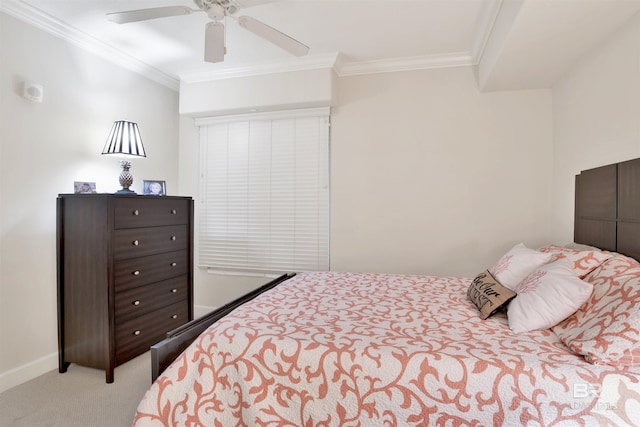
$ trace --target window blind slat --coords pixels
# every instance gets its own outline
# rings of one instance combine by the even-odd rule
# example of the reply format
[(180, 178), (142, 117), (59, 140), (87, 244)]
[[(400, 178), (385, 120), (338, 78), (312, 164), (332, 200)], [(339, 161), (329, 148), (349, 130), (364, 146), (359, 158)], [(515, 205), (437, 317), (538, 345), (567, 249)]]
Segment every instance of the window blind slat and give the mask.
[(264, 119), (255, 115), (246, 120), (239, 120), (235, 117), (228, 120), (203, 121), (201, 125), (200, 224), (198, 265), (224, 271), (271, 272), (325, 270), (329, 269), (329, 114), (306, 117), (310, 113), (306, 112), (294, 117), (271, 116)]

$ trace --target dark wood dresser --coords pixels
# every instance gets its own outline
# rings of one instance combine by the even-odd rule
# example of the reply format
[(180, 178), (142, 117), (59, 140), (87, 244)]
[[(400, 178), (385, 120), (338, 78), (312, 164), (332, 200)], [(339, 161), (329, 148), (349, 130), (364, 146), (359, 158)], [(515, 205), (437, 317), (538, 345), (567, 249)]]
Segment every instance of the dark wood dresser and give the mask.
[(70, 363), (106, 370), (106, 382), (113, 382), (115, 367), (149, 350), (150, 346), (162, 340), (167, 332), (193, 319), (193, 199), (186, 197), (166, 197), (108, 194), (60, 194), (57, 201), (59, 371), (65, 373)]

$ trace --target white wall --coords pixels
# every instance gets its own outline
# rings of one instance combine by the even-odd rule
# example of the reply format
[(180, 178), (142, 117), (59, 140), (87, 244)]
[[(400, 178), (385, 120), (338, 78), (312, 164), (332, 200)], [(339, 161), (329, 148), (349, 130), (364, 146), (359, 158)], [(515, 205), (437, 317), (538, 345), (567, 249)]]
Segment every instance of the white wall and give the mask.
[[(56, 246), (56, 195), (73, 192), (74, 180), (95, 181), (99, 192), (113, 192), (119, 188), (118, 179), (120, 168), (117, 160), (100, 154), (113, 121), (126, 119), (138, 122), (148, 158), (133, 161), (134, 190), (139, 191), (141, 179), (166, 179), (168, 194), (178, 194), (178, 96), (176, 92), (116, 66), (0, 12), (0, 328), (0, 391), (57, 367)], [(44, 86), (44, 102), (37, 104), (20, 97), (23, 80), (32, 80)]]
[(582, 59), (553, 89), (554, 145), (554, 175), (552, 221), (553, 226), (552, 235), (556, 241), (567, 241), (572, 239), (574, 207), (574, 176), (582, 170), (640, 157), (640, 15), (636, 15), (625, 26)]
[(338, 89), (338, 105), (332, 116), (332, 225), (331, 242), (332, 270), (365, 271), (472, 276), (487, 268), (515, 243), (521, 242), (534, 247), (548, 242), (551, 177), (551, 98), (549, 90), (517, 91), (483, 94), (478, 91), (473, 70), (469, 67), (340, 78)]
[[(331, 155), (331, 257), (333, 270), (393, 272), (471, 276), (488, 267), (515, 243), (522, 242), (535, 247), (549, 242), (552, 147), (551, 92), (546, 90), (483, 94), (478, 92), (473, 68), (464, 68), (391, 73), (338, 78), (336, 84), (337, 99), (332, 110)], [(262, 283), (267, 279), (208, 275), (203, 269), (196, 269), (196, 305), (217, 307)], [(180, 162), (197, 165), (198, 136), (191, 119), (183, 118)], [(180, 179), (184, 191), (196, 194), (197, 172), (180, 167)], [(242, 98), (234, 99), (237, 108), (250, 107)], [(183, 103), (180, 108), (191, 108)]]

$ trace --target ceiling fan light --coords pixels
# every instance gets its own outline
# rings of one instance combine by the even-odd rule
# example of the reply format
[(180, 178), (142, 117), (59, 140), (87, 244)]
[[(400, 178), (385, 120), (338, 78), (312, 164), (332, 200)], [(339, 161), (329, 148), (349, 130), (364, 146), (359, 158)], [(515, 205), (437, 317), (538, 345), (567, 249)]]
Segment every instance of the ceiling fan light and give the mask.
[(248, 16), (242, 16), (236, 19), (240, 26), (274, 44), (296, 56), (303, 56), (307, 55), (309, 51), (309, 47), (296, 40), (272, 27)]
[(225, 49), (225, 37), (224, 26), (222, 23), (214, 21), (206, 24), (205, 31), (205, 44), (204, 61), (214, 63), (224, 61)]
[(217, 21), (224, 19), (225, 15), (225, 10), (221, 5), (217, 4), (211, 4), (206, 10), (207, 13), (210, 19)]

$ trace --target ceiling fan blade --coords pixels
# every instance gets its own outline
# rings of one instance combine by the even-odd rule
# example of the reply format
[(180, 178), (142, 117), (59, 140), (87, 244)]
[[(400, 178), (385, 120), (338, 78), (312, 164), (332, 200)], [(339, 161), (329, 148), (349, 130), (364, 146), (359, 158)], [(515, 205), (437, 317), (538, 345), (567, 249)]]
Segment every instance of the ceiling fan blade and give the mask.
[(188, 7), (180, 6), (167, 6), (165, 7), (161, 7), (135, 10), (120, 12), (107, 13), (106, 15), (108, 20), (120, 24), (140, 21), (180, 15), (186, 15), (199, 10), (194, 10)]
[(249, 16), (242, 16), (237, 18), (237, 20), (240, 26), (291, 53), (296, 56), (302, 56), (307, 55), (309, 51), (309, 47), (296, 40), (272, 27), (269, 26)]
[(224, 25), (220, 22), (214, 21), (207, 24), (205, 30), (205, 47), (204, 58), (206, 62), (214, 63), (223, 61), (226, 50), (224, 40)]
[(233, 2), (237, 4), (240, 8), (244, 8), (257, 6), (274, 2), (279, 1), (280, 0), (233, 0)]

